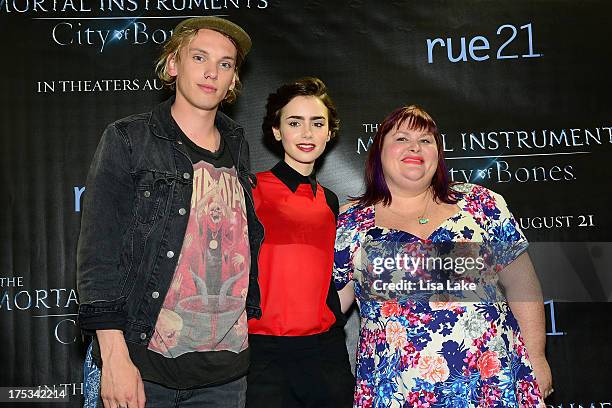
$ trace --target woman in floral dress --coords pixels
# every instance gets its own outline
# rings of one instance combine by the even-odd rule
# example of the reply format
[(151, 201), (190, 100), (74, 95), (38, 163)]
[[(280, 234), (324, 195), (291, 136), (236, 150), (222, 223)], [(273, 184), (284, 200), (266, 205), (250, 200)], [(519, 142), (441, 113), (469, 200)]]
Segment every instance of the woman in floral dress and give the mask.
[(409, 106), (395, 110), (382, 122), (371, 146), (366, 166), (366, 189), (364, 194), (340, 211), (335, 250), (334, 275), (344, 311), (357, 298), (361, 320), (356, 372), (355, 407), (539, 407), (552, 391), (552, 377), (544, 354), (545, 336), (544, 311), (539, 283), (526, 251), (527, 242), (501, 196), (476, 184), (449, 184), (438, 128), (432, 118), (419, 107)]

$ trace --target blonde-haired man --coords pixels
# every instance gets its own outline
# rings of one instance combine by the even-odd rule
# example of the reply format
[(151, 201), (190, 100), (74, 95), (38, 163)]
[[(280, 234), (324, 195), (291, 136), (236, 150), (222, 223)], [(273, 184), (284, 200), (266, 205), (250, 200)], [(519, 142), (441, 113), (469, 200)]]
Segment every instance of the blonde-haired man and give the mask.
[[(222, 101), (233, 102), (239, 85), (238, 70), (251, 46), (251, 39), (241, 27), (225, 19), (214, 17), (196, 17), (179, 22), (155, 66), (163, 83), (176, 90), (175, 95), (149, 112), (124, 118), (108, 126), (101, 139), (88, 175), (78, 252), (79, 323), (84, 334), (93, 336), (92, 348), (93, 360), (101, 367), (100, 398), (105, 407), (117, 408), (182, 406), (215, 407), (243, 407), (246, 387), (245, 377), (248, 367), (247, 319), (261, 315), (257, 278), (257, 254), (264, 233), (253, 208), (248, 150), (242, 127), (218, 110)], [(218, 215), (226, 227), (222, 231), (211, 227), (196, 213), (200, 200), (211, 200), (211, 194), (229, 210)]]

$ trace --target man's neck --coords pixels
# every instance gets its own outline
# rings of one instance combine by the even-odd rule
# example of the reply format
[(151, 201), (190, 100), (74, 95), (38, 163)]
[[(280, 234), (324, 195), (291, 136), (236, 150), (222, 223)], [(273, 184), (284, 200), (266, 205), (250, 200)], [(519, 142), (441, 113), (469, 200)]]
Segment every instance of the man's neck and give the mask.
[(215, 126), (215, 121), (217, 109), (209, 110), (198, 109), (189, 104), (177, 95), (177, 97), (171, 108), (171, 115), (179, 127), (188, 138), (197, 145), (213, 152), (217, 150), (219, 146), (219, 133)]

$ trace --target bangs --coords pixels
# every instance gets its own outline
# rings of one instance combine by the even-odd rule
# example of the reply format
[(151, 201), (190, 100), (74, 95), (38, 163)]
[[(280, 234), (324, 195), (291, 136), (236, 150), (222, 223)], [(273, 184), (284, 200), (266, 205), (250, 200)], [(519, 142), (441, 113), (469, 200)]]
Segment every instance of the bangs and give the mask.
[(438, 135), (438, 129), (436, 124), (429, 114), (420, 108), (414, 105), (412, 105), (396, 111), (396, 118), (390, 118), (390, 123), (394, 123), (393, 129), (397, 129), (404, 125), (410, 130), (419, 131), (426, 131), (437, 137)]

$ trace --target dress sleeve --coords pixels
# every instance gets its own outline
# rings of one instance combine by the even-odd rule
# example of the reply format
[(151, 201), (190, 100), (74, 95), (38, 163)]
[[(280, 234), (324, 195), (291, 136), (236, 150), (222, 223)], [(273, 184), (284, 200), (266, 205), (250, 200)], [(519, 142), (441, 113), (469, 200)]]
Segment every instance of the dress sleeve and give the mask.
[(495, 262), (500, 270), (510, 264), (520, 255), (527, 250), (528, 242), (520, 228), (518, 223), (508, 208), (506, 202), (502, 196), (490, 191), (491, 203), (482, 203), (491, 210), (488, 215), (489, 220), (488, 233), (493, 249), (495, 256)]
[(356, 251), (359, 245), (357, 237), (357, 226), (352, 217), (352, 207), (346, 211), (341, 213), (338, 218), (334, 254), (333, 276), (335, 285), (337, 290), (344, 288), (352, 279), (354, 270), (353, 263), (353, 255)]

